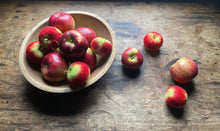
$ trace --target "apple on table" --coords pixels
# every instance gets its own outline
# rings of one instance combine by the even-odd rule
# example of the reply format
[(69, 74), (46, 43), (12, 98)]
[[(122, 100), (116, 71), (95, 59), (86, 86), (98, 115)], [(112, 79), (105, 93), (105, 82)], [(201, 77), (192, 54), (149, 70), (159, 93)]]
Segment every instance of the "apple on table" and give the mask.
[(163, 39), (162, 35), (156, 32), (150, 32), (146, 34), (144, 38), (144, 45), (146, 49), (153, 51), (157, 50), (161, 47), (163, 43)]
[(176, 85), (172, 85), (174, 86), (170, 86), (167, 90), (165, 96), (165, 100), (168, 106), (173, 107), (171, 108), (176, 108), (176, 109), (184, 107), (187, 101), (188, 96), (186, 91), (181, 87)]
[(133, 47), (129, 47), (131, 48), (128, 48), (123, 52), (121, 57), (121, 61), (123, 65), (124, 66), (129, 69), (135, 69), (133, 70), (140, 68), (140, 67), (143, 63), (143, 56), (139, 50)]
[(188, 82), (192, 80), (196, 77), (198, 73), (198, 69), (197, 65), (193, 60), (188, 57), (183, 57), (179, 59), (170, 67), (170, 73), (172, 78), (176, 81), (183, 84)]

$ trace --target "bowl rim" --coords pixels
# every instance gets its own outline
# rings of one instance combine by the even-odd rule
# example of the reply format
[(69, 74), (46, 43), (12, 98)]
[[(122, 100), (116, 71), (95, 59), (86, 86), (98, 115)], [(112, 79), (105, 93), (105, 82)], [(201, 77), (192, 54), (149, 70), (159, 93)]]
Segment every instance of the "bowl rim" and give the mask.
[[(26, 59), (25, 51), (26, 49), (26, 44), (33, 32), (37, 29), (44, 24), (48, 22), (49, 18), (50, 17), (48, 17), (44, 19), (32, 28), (25, 37), (20, 48), (19, 53), (19, 63), (20, 69), (23, 75), (28, 82), (37, 88), (47, 92), (56, 93), (65, 93), (74, 92), (76, 91), (69, 87), (62, 87), (54, 88), (48, 85), (44, 85), (41, 83), (32, 78), (30, 74), (28, 72), (25, 67), (24, 59)], [(112, 44), (112, 51), (108, 59), (109, 59), (103, 68), (104, 69), (100, 72), (94, 77), (87, 82), (83, 87), (83, 88), (87, 88), (89, 86), (93, 84), (97, 81), (107, 72), (111, 65), (115, 57), (116, 51), (115, 38), (114, 33), (112, 29), (108, 23), (101, 17), (95, 14), (89, 12), (81, 11), (66, 11), (66, 13), (71, 14), (87, 15), (92, 17), (100, 21), (104, 24), (110, 33)]]

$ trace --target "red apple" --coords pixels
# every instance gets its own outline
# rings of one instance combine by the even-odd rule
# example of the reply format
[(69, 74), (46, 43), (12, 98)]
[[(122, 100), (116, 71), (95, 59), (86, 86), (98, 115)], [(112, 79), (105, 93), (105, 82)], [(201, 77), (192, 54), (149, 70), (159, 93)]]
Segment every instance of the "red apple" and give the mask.
[(39, 39), (41, 46), (51, 51), (54, 50), (56, 50), (57, 49), (59, 40), (62, 34), (62, 33), (58, 28), (50, 26), (48, 26), (44, 27), (40, 32), (39, 35)]
[(68, 30), (73, 30), (75, 27), (75, 22), (73, 18), (70, 14), (63, 12), (58, 12), (54, 13), (54, 14), (50, 16), (48, 24), (50, 25), (48, 26), (53, 26), (58, 28), (59, 29), (63, 32), (67, 31)]
[(186, 83), (190, 81), (196, 77), (198, 73), (198, 69), (197, 65), (193, 60), (188, 57), (183, 57), (178, 60), (177, 61), (177, 62), (170, 67), (170, 73), (173, 79), (178, 82), (181, 83)]
[(90, 67), (90, 71), (91, 71), (95, 68), (96, 64), (97, 59), (96, 61), (96, 55), (92, 50), (91, 48), (88, 48), (81, 60), (81, 61), (85, 63)]
[(67, 79), (70, 84), (75, 85), (81, 85), (86, 84), (87, 81), (90, 75), (90, 69), (88, 65), (82, 62), (73, 62), (69, 67), (68, 71), (67, 72)]
[(111, 42), (104, 38), (100, 37), (95, 37), (91, 42), (90, 46), (91, 48), (94, 52), (95, 53), (102, 56), (106, 55), (110, 53), (112, 49), (112, 46)]
[(124, 66), (129, 69), (138, 69), (143, 63), (143, 57), (141, 53), (138, 49), (132, 47), (127, 49), (122, 53), (121, 59), (123, 66)]
[(185, 90), (179, 86), (175, 85), (171, 86), (167, 89), (165, 96), (165, 100), (168, 106), (169, 105), (171, 107), (176, 108), (180, 108), (184, 107), (184, 106), (186, 103), (188, 96)]
[(72, 61), (72, 60), (76, 60), (83, 56), (83, 55), (86, 51), (87, 50), (89, 45), (85, 37), (77, 31), (73, 30), (69, 30), (65, 32), (64, 32), (60, 39), (59, 44), (59, 48), (62, 55), (68, 59)]
[(66, 76), (65, 71), (68, 70), (68, 62), (64, 59), (61, 57), (60, 53), (56, 52), (52, 52), (43, 57), (42, 61), (41, 62), (41, 72), (44, 79), (51, 82), (58, 82), (66, 79)]
[(145, 48), (146, 48), (153, 51), (156, 50), (157, 50), (162, 46), (163, 42), (163, 38), (159, 33), (155, 32), (150, 32), (146, 34), (144, 38), (144, 44)]
[(42, 49), (40, 47), (40, 43), (39, 41), (36, 41), (32, 42), (27, 46), (26, 51), (26, 56), (29, 61), (35, 63), (40, 63), (44, 55), (44, 53)]
[(92, 40), (96, 37), (96, 35), (95, 31), (88, 27), (80, 27), (75, 30), (81, 33), (81, 34), (85, 36), (89, 44), (90, 44)]

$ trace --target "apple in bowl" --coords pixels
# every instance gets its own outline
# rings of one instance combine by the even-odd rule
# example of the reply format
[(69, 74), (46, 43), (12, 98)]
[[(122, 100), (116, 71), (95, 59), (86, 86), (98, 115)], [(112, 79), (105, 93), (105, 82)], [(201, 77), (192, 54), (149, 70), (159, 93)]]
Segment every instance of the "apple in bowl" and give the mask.
[(73, 30), (69, 30), (65, 32), (64, 32), (61, 37), (59, 41), (59, 46), (58, 46), (62, 55), (69, 60), (72, 61), (76, 60), (83, 56), (83, 55), (86, 51), (88, 49), (89, 45), (85, 37), (77, 31)]
[(57, 52), (52, 52), (43, 57), (43, 58), (41, 62), (41, 72), (44, 79), (51, 82), (58, 82), (62, 81), (66, 79), (66, 75), (65, 71), (67, 70), (69, 66), (68, 61), (67, 61), (61, 57), (63, 56), (59, 55), (61, 54)]
[(41, 63), (42, 58), (43, 58), (45, 53), (44, 52), (40, 45), (40, 42), (39, 41), (36, 41), (32, 42), (27, 46), (26, 51), (26, 56), (28, 60), (29, 61), (35, 63)]
[(71, 15), (65, 12), (57, 12), (52, 15), (50, 17), (48, 22), (49, 26), (53, 26), (56, 27), (63, 32), (68, 31), (66, 30), (71, 30), (75, 29), (75, 21)]
[(86, 63), (78, 61), (77, 62), (73, 62), (69, 67), (68, 71), (67, 72), (67, 78), (68, 82), (72, 85), (81, 85), (86, 84), (87, 81), (90, 75), (90, 70), (89, 66)]
[(92, 40), (96, 37), (96, 34), (94, 30), (88, 27), (80, 27), (75, 30), (79, 32), (84, 36), (85, 36), (89, 44), (90, 44)]
[(91, 41), (90, 46), (90, 47), (94, 52), (95, 53), (101, 56), (103, 56), (107, 55), (111, 52), (112, 48), (112, 45), (110, 41), (102, 37), (96, 37)]
[(95, 67), (97, 62), (97, 58), (95, 53), (93, 52), (91, 48), (88, 48), (86, 52), (84, 54), (80, 60), (81, 61), (85, 63), (89, 66), (91, 72), (92, 71), (96, 68)]
[(47, 26), (43, 28), (40, 32), (38, 37), (39, 39), (39, 43), (40, 41), (41, 46), (50, 51), (56, 50), (58, 46), (58, 42), (59, 42), (61, 35), (62, 37), (62, 33), (58, 28), (51, 26)]

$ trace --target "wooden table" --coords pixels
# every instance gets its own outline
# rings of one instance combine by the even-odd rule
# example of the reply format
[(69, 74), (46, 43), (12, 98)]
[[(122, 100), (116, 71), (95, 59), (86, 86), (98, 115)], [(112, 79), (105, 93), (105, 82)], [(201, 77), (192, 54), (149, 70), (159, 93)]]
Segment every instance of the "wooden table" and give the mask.
[[(220, 8), (219, 3), (215, 2), (206, 3), (186, 2), (124, 2), (101, 2), (83, 1), (79, 2), (69, 1), (19, 1), (5, 1), (0, 3), (0, 10), (1, 14), (0, 21), (0, 130), (5, 131), (54, 130), (58, 130), (62, 131), (69, 130), (117, 130), (121, 131), (128, 130), (140, 131), (147, 130), (212, 130), (220, 130), (220, 20)], [(27, 33), (38, 23), (45, 18), (58, 11), (75, 11), (73, 10), (87, 11), (98, 15), (104, 18), (111, 26), (115, 34), (117, 49), (116, 56), (112, 65), (108, 71), (98, 82), (86, 89), (79, 92), (66, 94), (54, 94), (42, 91), (32, 86), (23, 76), (20, 70), (18, 59), (18, 55), (21, 44)], [(195, 60), (198, 65), (199, 73), (197, 77), (190, 83), (183, 85), (189, 95), (187, 103), (183, 109), (175, 110), (168, 107), (165, 102), (165, 91), (170, 86), (176, 84), (171, 78), (169, 72), (169, 68), (176, 59), (185, 56), (189, 57)], [(129, 71), (122, 67), (121, 60), (121, 54), (127, 47), (136, 47), (141, 51), (144, 57), (144, 62), (140, 70), (134, 71)], [(145, 50), (143, 46), (143, 38), (146, 33), (152, 31), (156, 31), (162, 34), (164, 41), (162, 48), (158, 51), (152, 52)]]

